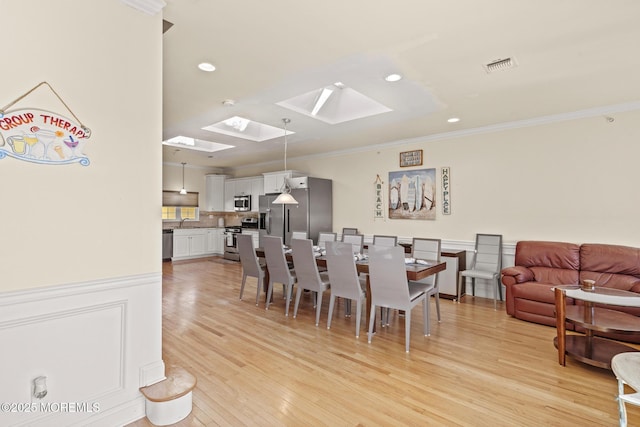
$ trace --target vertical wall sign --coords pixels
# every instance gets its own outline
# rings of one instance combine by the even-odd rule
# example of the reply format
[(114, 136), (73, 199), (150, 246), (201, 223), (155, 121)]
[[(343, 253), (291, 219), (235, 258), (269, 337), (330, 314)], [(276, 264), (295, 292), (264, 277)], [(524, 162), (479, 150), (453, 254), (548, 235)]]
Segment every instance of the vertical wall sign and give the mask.
[[(43, 164), (67, 164), (78, 163), (84, 166), (88, 166), (90, 162), (83, 152), (86, 143), (91, 134), (90, 130), (80, 122), (70, 109), (47, 82), (43, 82), (32, 89), (0, 110), (0, 160), (8, 156), (20, 160)], [(47, 85), (72, 115), (74, 119), (69, 118), (56, 112), (32, 108), (26, 108), (7, 111), (7, 109), (27, 96), (42, 85)]]
[(384, 211), (383, 202), (384, 198), (383, 189), (383, 182), (378, 174), (374, 183), (374, 219), (384, 218)]
[(451, 184), (450, 167), (441, 167), (441, 175), (442, 197), (443, 200), (442, 205), (442, 211), (443, 215), (451, 215)]

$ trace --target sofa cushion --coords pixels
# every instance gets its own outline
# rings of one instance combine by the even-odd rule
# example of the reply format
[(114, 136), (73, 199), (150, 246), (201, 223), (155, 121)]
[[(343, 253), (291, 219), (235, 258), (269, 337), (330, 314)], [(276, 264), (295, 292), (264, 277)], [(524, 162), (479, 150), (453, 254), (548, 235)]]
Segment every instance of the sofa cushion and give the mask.
[(540, 241), (519, 241), (516, 246), (515, 265), (527, 267), (534, 273), (534, 281), (548, 283), (552, 285), (565, 284), (578, 284), (580, 263), (580, 246), (572, 243)]
[(583, 244), (580, 248), (580, 263), (581, 267), (580, 280), (590, 279), (595, 281), (597, 286), (607, 287), (636, 292), (640, 292), (640, 249), (629, 247), (616, 245), (594, 244)]

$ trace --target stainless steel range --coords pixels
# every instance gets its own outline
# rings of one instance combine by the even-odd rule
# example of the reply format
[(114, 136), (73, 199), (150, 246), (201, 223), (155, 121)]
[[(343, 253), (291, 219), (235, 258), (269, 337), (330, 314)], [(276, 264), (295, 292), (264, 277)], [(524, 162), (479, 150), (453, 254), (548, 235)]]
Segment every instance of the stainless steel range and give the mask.
[(240, 226), (230, 226), (225, 228), (224, 251), (224, 258), (226, 259), (238, 261), (240, 260), (237, 244), (237, 235), (241, 234), (242, 230)]

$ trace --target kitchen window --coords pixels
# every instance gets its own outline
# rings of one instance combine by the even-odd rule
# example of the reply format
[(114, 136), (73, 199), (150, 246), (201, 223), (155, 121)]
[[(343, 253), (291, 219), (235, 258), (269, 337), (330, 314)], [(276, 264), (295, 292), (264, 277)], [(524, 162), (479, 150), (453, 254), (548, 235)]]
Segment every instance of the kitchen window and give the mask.
[(166, 206), (162, 206), (162, 221), (179, 221), (184, 219), (193, 220), (199, 220), (199, 207), (186, 207)]

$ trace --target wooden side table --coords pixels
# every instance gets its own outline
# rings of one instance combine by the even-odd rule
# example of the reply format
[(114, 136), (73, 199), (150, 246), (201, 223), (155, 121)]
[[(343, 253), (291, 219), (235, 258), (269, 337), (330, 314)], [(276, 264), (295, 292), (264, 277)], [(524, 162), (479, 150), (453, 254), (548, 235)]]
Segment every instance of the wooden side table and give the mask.
[[(584, 291), (579, 286), (569, 285), (554, 287), (557, 336), (554, 340), (554, 344), (558, 350), (559, 363), (564, 366), (567, 354), (584, 363), (606, 369), (611, 369), (611, 360), (617, 353), (639, 351), (632, 347), (616, 341), (593, 336), (594, 332), (640, 333), (640, 318), (630, 314), (596, 306), (594, 304), (640, 307), (640, 295), (636, 293), (609, 288), (597, 287), (590, 291)], [(585, 328), (585, 335), (566, 335), (566, 322)], [(566, 305), (566, 297), (583, 301), (584, 305)]]

